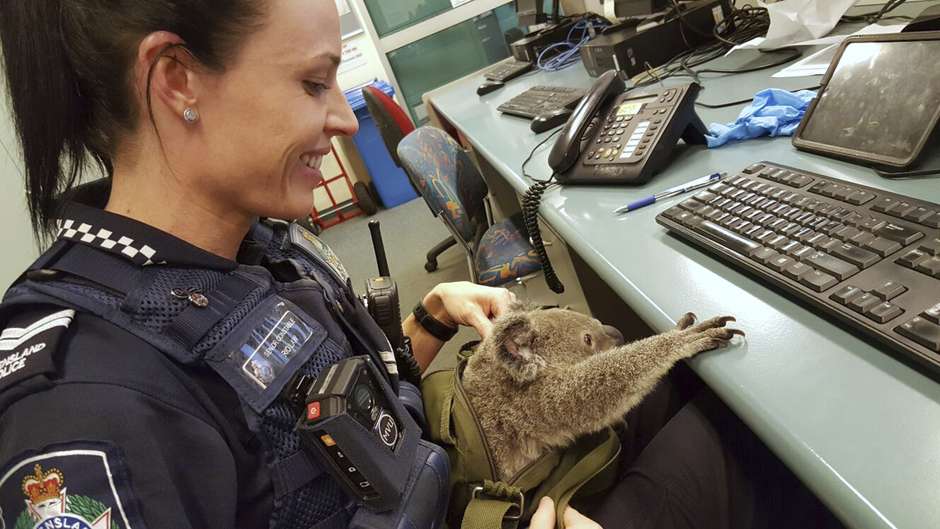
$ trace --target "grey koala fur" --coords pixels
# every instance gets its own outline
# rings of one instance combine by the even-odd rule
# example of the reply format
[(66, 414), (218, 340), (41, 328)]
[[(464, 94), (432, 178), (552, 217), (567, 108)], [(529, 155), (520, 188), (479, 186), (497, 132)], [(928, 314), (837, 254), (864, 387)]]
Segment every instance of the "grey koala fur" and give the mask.
[(692, 313), (684, 315), (673, 330), (624, 345), (621, 332), (590, 317), (563, 309), (536, 310), (517, 305), (495, 322), (492, 334), (481, 342), (464, 371), (463, 385), (490, 447), (499, 479), (508, 479), (550, 449), (568, 446), (579, 436), (598, 431), (619, 421), (648, 394), (677, 361), (726, 344), (736, 335), (743, 335), (742, 331), (724, 326), (735, 318), (728, 316), (715, 318), (696, 324)]

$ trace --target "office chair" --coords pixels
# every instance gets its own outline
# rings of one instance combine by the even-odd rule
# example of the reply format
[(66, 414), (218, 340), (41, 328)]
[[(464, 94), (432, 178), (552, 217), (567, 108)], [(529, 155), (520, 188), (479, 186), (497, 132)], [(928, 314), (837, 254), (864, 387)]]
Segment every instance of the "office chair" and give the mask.
[(522, 282), (541, 269), (538, 255), (531, 245), (520, 214), (493, 225), (486, 200), (488, 189), (481, 175), (463, 148), (444, 132), (432, 127), (420, 127), (399, 142), (398, 154), (404, 169), (412, 181), (416, 183), (420, 194), (465, 250), (472, 279), (476, 283), (491, 286), (499, 286), (514, 282)]
[[(397, 151), (398, 144), (403, 138), (416, 129), (407, 113), (389, 96), (376, 87), (369, 84), (363, 90), (363, 95), (369, 112), (378, 127), (381, 136), (393, 160), (397, 166), (402, 167)], [(427, 253), (425, 267), (426, 271), (433, 272), (438, 268), (437, 257), (443, 252), (458, 242), (451, 236), (437, 244)], [(412, 186), (420, 193), (417, 184), (409, 177)], [(436, 214), (432, 209), (432, 214)]]

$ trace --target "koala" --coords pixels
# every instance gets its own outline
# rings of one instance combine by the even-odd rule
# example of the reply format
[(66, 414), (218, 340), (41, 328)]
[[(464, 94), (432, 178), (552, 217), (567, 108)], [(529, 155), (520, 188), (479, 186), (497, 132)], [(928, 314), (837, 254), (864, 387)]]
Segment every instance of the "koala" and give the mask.
[(586, 315), (563, 309), (533, 310), (529, 307), (517, 305), (495, 322), (492, 334), (481, 342), (465, 368), (462, 381), (469, 400), (479, 419), (484, 434), (489, 443), (499, 479), (507, 479), (549, 450), (569, 446), (578, 436), (599, 431), (618, 422), (649, 393), (676, 362), (724, 345), (736, 335), (745, 335), (742, 331), (725, 327), (734, 317), (718, 317), (696, 324), (692, 313), (684, 315), (673, 330), (627, 344), (618, 330)]

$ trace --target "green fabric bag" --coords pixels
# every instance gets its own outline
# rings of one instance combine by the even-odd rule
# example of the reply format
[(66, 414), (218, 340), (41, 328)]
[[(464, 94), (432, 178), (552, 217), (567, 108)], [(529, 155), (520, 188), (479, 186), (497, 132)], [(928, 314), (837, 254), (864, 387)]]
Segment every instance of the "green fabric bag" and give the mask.
[(529, 521), (537, 506), (537, 500), (544, 496), (550, 496), (556, 504), (556, 529), (564, 529), (562, 514), (575, 494), (586, 496), (607, 490), (615, 480), (621, 446), (619, 438), (612, 428), (580, 438), (570, 447), (545, 454), (505, 482), (497, 481), (489, 447), (476, 416), (463, 389), (461, 378), (470, 354), (463, 354), (456, 369), (438, 371), (427, 375), (422, 382), (422, 392), (432, 440), (447, 450), (451, 465), (451, 492), (447, 523), (451, 529), (516, 529), (520, 523)]

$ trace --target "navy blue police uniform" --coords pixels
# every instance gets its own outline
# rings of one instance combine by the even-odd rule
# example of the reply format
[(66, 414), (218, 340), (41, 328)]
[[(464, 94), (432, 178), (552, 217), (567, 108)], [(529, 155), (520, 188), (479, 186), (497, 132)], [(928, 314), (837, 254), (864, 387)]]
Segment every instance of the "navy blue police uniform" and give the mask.
[[(0, 312), (0, 430), (0, 529), (68, 527), (101, 529), (275, 527), (328, 529), (355, 526), (361, 510), (303, 446), (295, 428), (299, 404), (288, 398), (296, 381), (313, 379), (326, 368), (352, 355), (369, 355), (393, 384), (394, 360), (388, 342), (354, 294), (345, 271), (326, 246), (298, 225), (259, 221), (242, 244), (236, 262), (218, 257), (148, 225), (102, 210), (108, 189), (98, 185), (84, 188), (64, 210), (57, 240), (6, 293)], [(446, 505), (446, 496), (410, 501), (424, 511), (399, 518), (412, 527), (436, 527)], [(428, 444), (424, 452), (442, 491), (447, 489), (446, 454)], [(401, 394), (411, 396), (420, 415), (420, 396), (403, 388)]]

